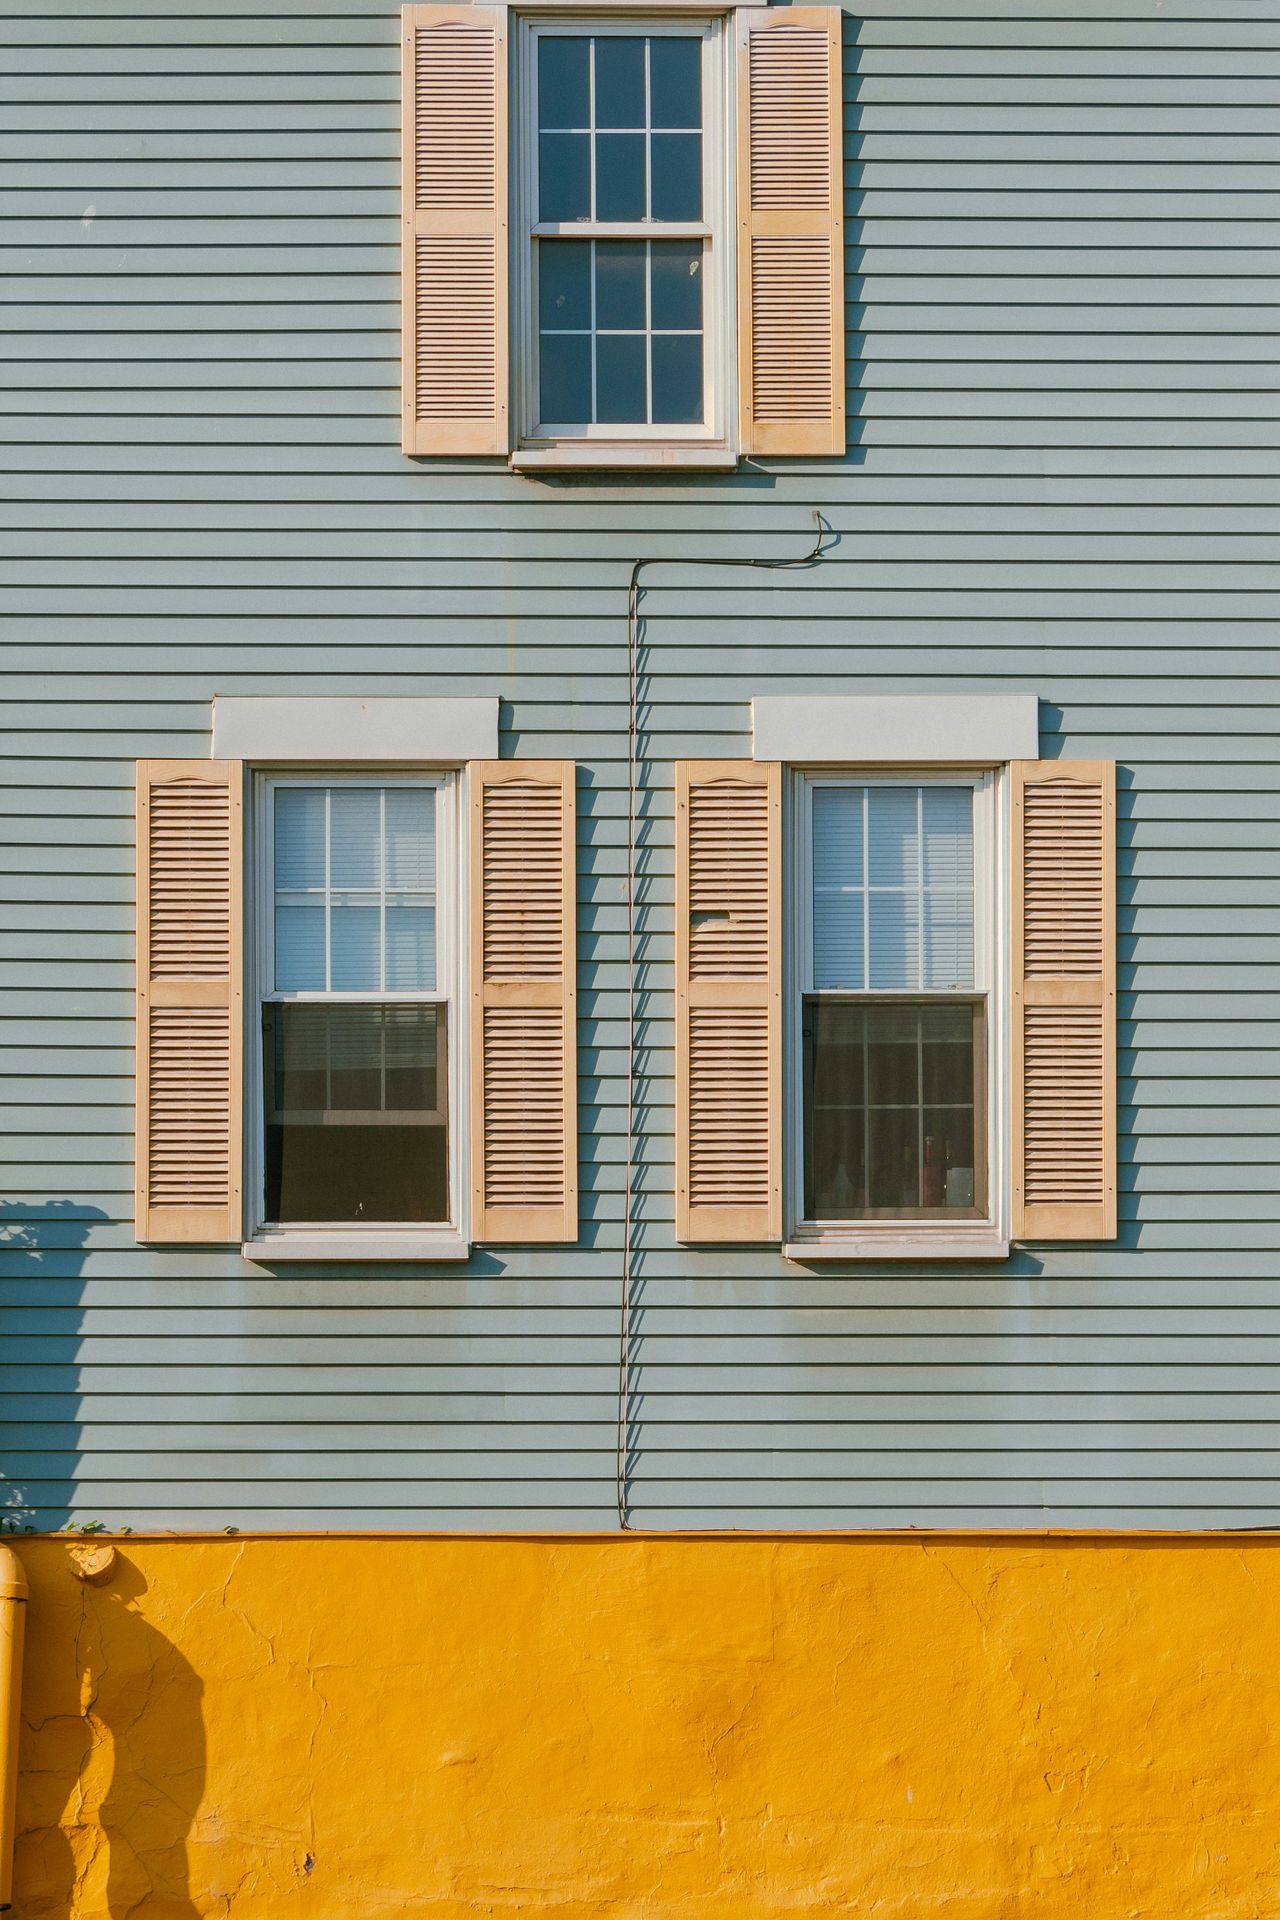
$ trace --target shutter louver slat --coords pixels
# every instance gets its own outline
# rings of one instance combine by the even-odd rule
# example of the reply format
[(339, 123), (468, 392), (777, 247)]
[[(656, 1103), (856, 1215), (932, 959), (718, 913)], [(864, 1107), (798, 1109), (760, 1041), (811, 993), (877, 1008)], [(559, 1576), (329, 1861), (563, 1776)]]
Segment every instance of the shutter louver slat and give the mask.
[(241, 1238), (242, 884), (241, 767), (239, 762), (140, 762), (137, 769), (138, 867), (136, 1234), (143, 1241), (227, 1243)]
[(778, 1240), (781, 1236), (780, 896), (781, 768), (776, 763), (698, 762), (676, 764), (677, 975), (677, 1131), (676, 1234), (680, 1240), (706, 1243)]
[(481, 1241), (570, 1242), (577, 1238), (575, 905), (575, 768), (573, 762), (476, 762), (471, 768), (472, 1161), (474, 1236)]
[(841, 12), (836, 8), (798, 6), (770, 14), (744, 9), (739, 16), (739, 371), (742, 444), (748, 453), (803, 454), (843, 453), (845, 446), (841, 64)]
[(508, 294), (507, 239), (507, 97), (505, 13), (486, 6), (417, 5), (403, 10), (403, 391), (403, 450), (410, 454), (503, 454), (508, 451), (507, 358)]
[(1013, 771), (1013, 924), (1014, 1234), (1021, 1239), (1104, 1240), (1116, 1233), (1115, 843), (1113, 763), (1014, 762)]

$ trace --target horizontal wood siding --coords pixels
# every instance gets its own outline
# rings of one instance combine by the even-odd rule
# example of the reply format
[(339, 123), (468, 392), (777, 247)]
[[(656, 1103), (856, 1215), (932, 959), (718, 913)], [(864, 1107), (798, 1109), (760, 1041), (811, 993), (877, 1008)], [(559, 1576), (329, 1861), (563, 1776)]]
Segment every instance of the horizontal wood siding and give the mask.
[[(1280, 1518), (1280, 1284), (1277, 1267), (1280, 988), (1276, 636), (1280, 607), (1280, 392), (1272, 338), (1280, 197), (1280, 20), (1257, 0), (1079, 0), (1046, 13), (1019, 0), (878, 0), (844, 21), (848, 457), (756, 464), (732, 478), (546, 483), (481, 460), (413, 464), (399, 452), (399, 14), (383, 0), (204, 0), (86, 0), (74, 15), (13, 4), (0, 69), (0, 237), (5, 245), (0, 820), (7, 900), (0, 936), (4, 1454), (12, 1514), (181, 1526), (612, 1526), (625, 1123), (626, 585), (635, 556), (662, 556), (644, 575), (639, 1228), (630, 1463), (633, 1519), (650, 1525), (1269, 1524)], [(500, 694), (504, 752), (579, 762), (580, 1245), (478, 1252), (466, 1270), (312, 1269), (274, 1276), (229, 1254), (132, 1241), (132, 762), (206, 752), (213, 693)], [(672, 762), (746, 755), (753, 693), (1036, 689), (1045, 756), (1119, 761), (1119, 1236), (1114, 1246), (1039, 1247), (1000, 1266), (807, 1272), (768, 1250), (679, 1248), (673, 1236)], [(834, 535), (821, 567), (758, 576), (690, 563), (804, 553), (817, 507)]]

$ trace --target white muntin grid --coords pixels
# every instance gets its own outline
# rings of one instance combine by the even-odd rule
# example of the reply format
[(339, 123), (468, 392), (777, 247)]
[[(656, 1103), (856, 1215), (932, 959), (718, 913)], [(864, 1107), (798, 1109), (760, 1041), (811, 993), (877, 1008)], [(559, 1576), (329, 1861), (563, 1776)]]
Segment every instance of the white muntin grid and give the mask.
[[(458, 1017), (458, 983), (465, 978), (466, 876), (458, 843), (464, 796), (458, 776), (444, 772), (403, 772), (322, 766), (285, 772), (255, 771), (250, 822), (254, 879), (249, 947), (254, 977), (252, 993), (246, 994), (246, 1053), (245, 1110), (247, 1231), (287, 1239), (289, 1234), (341, 1239), (350, 1228), (292, 1222), (284, 1235), (264, 1218), (265, 1134), (263, 1009), (266, 1005), (357, 1006), (430, 1005), (445, 1010), (447, 1075), (445, 1102), (449, 1138), (448, 1219), (442, 1225), (468, 1232), (468, 1186), (464, 1148), (468, 1122), (468, 1036), (465, 1022)], [(435, 983), (431, 988), (342, 990), (318, 989), (281, 990), (275, 987), (275, 910), (274, 799), (279, 789), (294, 788), (432, 788), (435, 796)], [(389, 1247), (403, 1232), (421, 1237), (421, 1229), (383, 1229)]]
[[(731, 155), (726, 149), (725, 102), (728, 95), (730, 42), (721, 19), (696, 18), (603, 20), (593, 16), (553, 21), (522, 20), (514, 55), (518, 134), (514, 143), (513, 308), (517, 338), (525, 348), (513, 356), (514, 397), (528, 445), (542, 441), (715, 442), (723, 438), (726, 398), (733, 385), (734, 292), (725, 235), (730, 233)], [(540, 334), (590, 336), (591, 413), (599, 408), (595, 248), (588, 262), (591, 307), (589, 328), (539, 329), (538, 243), (564, 239), (657, 242), (669, 240), (701, 244), (701, 328), (652, 328), (652, 246), (645, 246), (645, 329), (605, 328), (603, 335), (645, 339), (645, 421), (543, 420), (540, 408)], [(538, 48), (542, 38), (555, 35), (599, 42), (613, 35), (645, 40), (645, 124), (627, 128), (596, 127), (594, 47), (589, 62), (589, 125), (567, 127), (539, 126)], [(616, 133), (645, 138), (645, 215), (652, 206), (652, 137), (666, 134), (701, 135), (702, 219), (695, 221), (597, 220), (597, 136)], [(538, 216), (538, 134), (573, 133), (588, 138), (591, 218), (543, 222)], [(702, 127), (652, 128), (652, 44), (667, 35), (699, 40)], [(654, 338), (702, 338), (702, 416), (693, 422), (652, 421), (652, 342)]]
[[(804, 1112), (802, 1014), (804, 999), (819, 990), (824, 998), (849, 1004), (982, 1005), (984, 1039), (982, 1100), (986, 1174), (986, 1218), (972, 1230), (1004, 1233), (1009, 1209), (1008, 1128), (1008, 900), (1004, 864), (1008, 835), (1008, 786), (999, 770), (942, 769), (927, 766), (891, 772), (853, 767), (792, 774), (788, 792), (790, 868), (788, 895), (784, 1037), (786, 1098), (785, 1205), (787, 1239), (836, 1243), (853, 1231), (871, 1243), (880, 1235), (892, 1236), (900, 1225), (920, 1227), (922, 1223), (888, 1221), (828, 1222), (804, 1218)], [(971, 984), (950, 989), (894, 988), (815, 989), (812, 795), (816, 789), (829, 786), (868, 788), (960, 787), (973, 793), (973, 968)], [(923, 1230), (945, 1237), (949, 1224), (939, 1221)]]

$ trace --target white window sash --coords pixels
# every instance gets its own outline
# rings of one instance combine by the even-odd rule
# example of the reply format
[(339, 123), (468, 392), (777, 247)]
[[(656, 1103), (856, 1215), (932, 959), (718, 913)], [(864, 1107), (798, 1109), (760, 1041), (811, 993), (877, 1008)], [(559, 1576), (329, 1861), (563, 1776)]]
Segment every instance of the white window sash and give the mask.
[[(731, 17), (645, 15), (619, 19), (589, 15), (552, 21), (523, 17), (515, 41), (516, 83), (513, 89), (511, 254), (514, 400), (519, 428), (517, 447), (532, 449), (571, 445), (728, 447), (736, 388), (733, 190)], [(702, 36), (704, 220), (700, 222), (601, 222), (543, 223), (537, 220), (537, 46), (540, 36), (557, 33), (574, 37), (698, 35)], [(539, 359), (537, 238), (554, 234), (581, 239), (703, 239), (704, 248), (703, 321), (703, 423), (688, 425), (676, 423), (542, 422), (539, 418)]]
[[(250, 1194), (251, 1240), (263, 1233), (324, 1243), (401, 1234), (420, 1240), (438, 1229), (467, 1236), (467, 1032), (461, 985), (465, 978), (466, 903), (462, 896), (464, 869), (459, 840), (463, 811), (457, 776), (441, 773), (317, 767), (255, 775), (250, 820), (253, 877), (250, 938), (250, 989), (246, 995), (246, 1012), (250, 1025), (246, 1048), (245, 1129), (247, 1190)], [(445, 1222), (403, 1226), (399, 1223), (274, 1223), (265, 1220), (264, 1004), (359, 1005), (418, 1004), (443, 1006), (446, 1010), (449, 1219)], [(283, 787), (429, 788), (436, 793), (436, 988), (428, 990), (276, 990), (275, 983), (274, 794)]]
[[(1007, 845), (1007, 784), (1001, 771), (916, 768), (887, 773), (853, 767), (793, 774), (791, 792), (790, 868), (785, 1035), (787, 1137), (785, 1158), (786, 1240), (790, 1243), (892, 1240), (954, 1242), (958, 1224), (969, 1235), (1006, 1238), (1009, 1214), (1008, 979), (1008, 909), (1003, 850)], [(873, 1002), (965, 1004), (982, 997), (986, 1005), (986, 1125), (987, 1185), (985, 1218), (975, 1221), (900, 1219), (855, 1222), (811, 1220), (804, 1217), (804, 1110), (802, 1020), (804, 998), (820, 991), (825, 997), (855, 1004)], [(954, 990), (907, 988), (817, 989), (814, 984), (812, 794), (819, 787), (908, 787), (967, 786), (974, 794), (974, 969), (972, 986)]]

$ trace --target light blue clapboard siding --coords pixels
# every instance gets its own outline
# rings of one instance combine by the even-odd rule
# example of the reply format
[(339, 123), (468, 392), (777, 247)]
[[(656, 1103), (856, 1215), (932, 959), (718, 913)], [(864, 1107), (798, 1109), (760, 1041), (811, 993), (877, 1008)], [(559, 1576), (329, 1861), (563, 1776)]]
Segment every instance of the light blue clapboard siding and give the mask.
[[(0, 20), (1, 613), (6, 619), (0, 766), (0, 1115), (4, 1461), (13, 1516), (211, 1526), (612, 1526), (625, 1079), (625, 585), (636, 556), (663, 560), (646, 574), (643, 1163), (628, 1462), (634, 1519), (652, 1525), (1263, 1524), (1280, 1519), (1280, 959), (1277, 622), (1280, 477), (1274, 302), (1280, 232), (1280, 9), (1266, 0), (1075, 0), (1049, 17), (1019, 0), (882, 0), (846, 20), (849, 454), (682, 482), (531, 482), (474, 460), (412, 466), (397, 452), (397, 11), (382, 0), (215, 0), (176, 16), (169, 0), (85, 0), (74, 16), (6, 0)], [(755, 691), (1035, 688), (1047, 753), (1120, 760), (1121, 1229), (1116, 1246), (1033, 1250), (996, 1269), (800, 1270), (768, 1250), (680, 1251), (672, 1240), (671, 759), (742, 752)], [(577, 1250), (479, 1250), (463, 1271), (338, 1268), (269, 1275), (229, 1254), (139, 1250), (131, 1241), (132, 759), (204, 751), (213, 692), (500, 694), (506, 751), (578, 758), (583, 1234)], [(820, 570), (758, 579), (688, 563), (805, 550), (815, 506), (840, 538)]]

